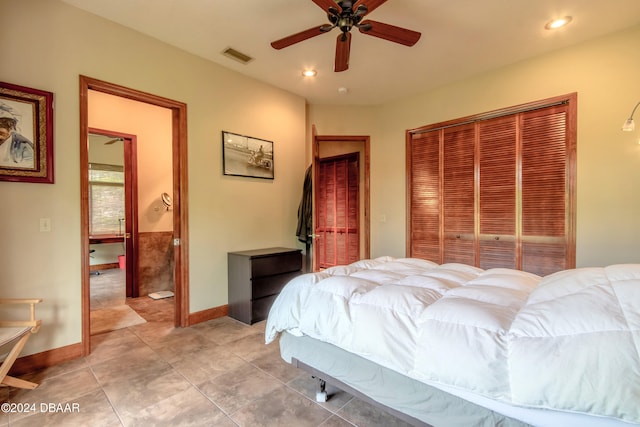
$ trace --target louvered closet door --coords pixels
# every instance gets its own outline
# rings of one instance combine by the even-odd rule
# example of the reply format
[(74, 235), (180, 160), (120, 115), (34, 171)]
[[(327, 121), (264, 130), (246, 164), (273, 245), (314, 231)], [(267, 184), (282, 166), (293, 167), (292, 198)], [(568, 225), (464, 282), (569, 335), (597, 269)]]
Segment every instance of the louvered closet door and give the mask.
[(411, 174), (408, 183), (408, 198), (410, 202), (409, 217), (408, 256), (418, 258), (430, 260), (437, 263), (441, 263), (440, 225), (441, 221), (440, 196), (440, 138), (441, 132), (434, 131), (412, 135), (408, 142), (407, 152), (409, 156), (407, 167)]
[(316, 236), (314, 240), (315, 248), (315, 254), (319, 268), (326, 268), (327, 264), (327, 259), (335, 259), (334, 245), (326, 245), (329, 238), (333, 243), (333, 238), (332, 229), (329, 225), (334, 223), (335, 201), (335, 193), (334, 166), (322, 161), (319, 164), (319, 179), (320, 183), (316, 187), (317, 196), (316, 217), (314, 234)]
[(474, 190), (475, 182), (474, 176), (475, 142), (475, 124), (470, 124), (443, 129), (443, 176), (442, 194), (443, 234), (443, 263), (455, 262), (475, 265), (475, 194)]
[(575, 267), (575, 140), (576, 94), (532, 103), (470, 118), (460, 119), (460, 123), (446, 122), (407, 132), (409, 158), (408, 164), (409, 226), (408, 241), (409, 255), (439, 262), (458, 262), (478, 266), (484, 269), (500, 267), (520, 269), (542, 275)]
[(511, 268), (517, 268), (516, 203), (517, 174), (516, 165), (517, 146), (516, 129), (516, 116), (510, 116), (478, 122), (479, 183), (479, 266), (484, 269), (500, 267)]
[(320, 191), (316, 232), (319, 237), (316, 241), (316, 248), (319, 268), (324, 268), (352, 263), (359, 259), (359, 179), (358, 157), (357, 153), (353, 155), (340, 156), (320, 160), (319, 165), (320, 180), (323, 184)]
[(567, 106), (560, 106), (522, 114), (521, 120), (522, 168), (522, 269), (544, 275), (570, 267), (570, 257), (567, 253), (568, 243), (568, 224), (567, 207), (569, 203), (567, 184), (568, 155), (567, 150)]

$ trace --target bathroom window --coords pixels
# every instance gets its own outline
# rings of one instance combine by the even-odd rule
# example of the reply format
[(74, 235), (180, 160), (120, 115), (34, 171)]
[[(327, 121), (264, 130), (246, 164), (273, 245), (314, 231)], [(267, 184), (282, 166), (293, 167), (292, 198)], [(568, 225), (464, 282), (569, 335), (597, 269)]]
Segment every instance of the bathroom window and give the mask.
[(124, 171), (122, 166), (104, 164), (90, 163), (89, 168), (89, 234), (93, 236), (106, 234), (111, 235), (123, 235), (125, 228), (124, 220), (125, 216), (124, 181)]

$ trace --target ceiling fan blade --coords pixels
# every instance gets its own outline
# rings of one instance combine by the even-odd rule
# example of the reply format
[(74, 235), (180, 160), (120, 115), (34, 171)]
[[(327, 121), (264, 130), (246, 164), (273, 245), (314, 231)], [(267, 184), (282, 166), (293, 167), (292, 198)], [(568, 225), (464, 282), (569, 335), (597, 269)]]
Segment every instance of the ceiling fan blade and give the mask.
[(335, 72), (339, 72), (347, 70), (349, 65), (350, 48), (351, 40), (351, 32), (346, 32), (338, 35), (336, 43), (336, 50), (334, 70)]
[(392, 25), (370, 20), (366, 20), (359, 24), (365, 28), (359, 28), (359, 31), (364, 34), (380, 38), (407, 46), (413, 46), (421, 38), (421, 33)]
[(353, 8), (354, 12), (357, 8), (357, 7), (363, 4), (367, 7), (367, 14), (370, 13), (377, 8), (386, 2), (388, 0), (357, 0), (353, 6)]
[(328, 31), (322, 29), (325, 28), (326, 30), (326, 25), (320, 25), (298, 33), (289, 36), (273, 42), (271, 44), (272, 47), (278, 50), (292, 45), (319, 35), (326, 33)]
[(339, 11), (337, 12), (339, 13), (342, 11), (340, 7), (335, 1), (331, 0), (312, 0), (312, 1), (326, 12), (328, 13), (329, 12), (329, 8), (334, 8)]

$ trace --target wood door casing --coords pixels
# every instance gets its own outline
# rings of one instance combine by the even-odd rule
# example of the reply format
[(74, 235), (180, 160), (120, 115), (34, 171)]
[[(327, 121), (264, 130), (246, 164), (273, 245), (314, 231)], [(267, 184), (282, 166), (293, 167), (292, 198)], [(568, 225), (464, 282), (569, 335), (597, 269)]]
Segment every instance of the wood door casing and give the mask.
[(407, 131), (407, 256), (425, 258), (439, 263), (460, 262), (478, 266), (485, 269), (497, 267), (516, 268), (542, 275), (575, 267), (575, 214), (576, 93)]
[[(188, 327), (192, 319), (197, 320), (196, 316), (190, 316), (189, 303), (189, 288), (188, 237), (189, 233), (188, 222), (188, 204), (187, 119), (187, 107), (184, 103), (89, 77), (80, 74), (79, 80), (80, 130), (80, 172), (82, 177), (87, 174), (86, 166), (88, 162), (87, 142), (88, 132), (88, 90), (94, 90), (170, 109), (172, 118), (173, 196), (174, 273), (175, 301), (174, 306), (175, 326)], [(82, 322), (82, 354), (85, 356), (91, 353), (89, 271), (89, 252), (87, 199), (88, 195), (88, 182), (81, 179), (81, 240)]]
[[(317, 209), (318, 204), (316, 200), (319, 184), (319, 162), (321, 158), (356, 151), (360, 153), (360, 168), (361, 172), (360, 179), (360, 215), (359, 219), (360, 243), (360, 257), (364, 259), (370, 258), (370, 159), (370, 137), (353, 135), (317, 135), (316, 126), (312, 125), (312, 131), (313, 187), (313, 217), (314, 229), (319, 216)], [(316, 236), (314, 236), (311, 251), (307, 256), (311, 256), (312, 271), (319, 271), (318, 262)], [(338, 153), (328, 154), (326, 149), (337, 143), (343, 145), (345, 150)]]
[(326, 268), (337, 265), (344, 265), (357, 261), (360, 257), (359, 202), (359, 157), (357, 152), (345, 155), (320, 159), (318, 163), (319, 169), (319, 182), (316, 199), (318, 216), (316, 222), (315, 231), (316, 255), (318, 259), (318, 268)]
[(92, 128), (88, 128), (89, 133), (123, 139), (124, 187), (125, 203), (125, 235), (124, 239), (125, 245), (125, 258), (126, 266), (125, 270), (126, 284), (126, 297), (139, 297), (139, 288), (137, 283), (138, 273), (138, 242), (139, 238), (138, 231), (138, 216), (137, 212), (138, 202), (137, 146), (137, 136), (114, 131)]

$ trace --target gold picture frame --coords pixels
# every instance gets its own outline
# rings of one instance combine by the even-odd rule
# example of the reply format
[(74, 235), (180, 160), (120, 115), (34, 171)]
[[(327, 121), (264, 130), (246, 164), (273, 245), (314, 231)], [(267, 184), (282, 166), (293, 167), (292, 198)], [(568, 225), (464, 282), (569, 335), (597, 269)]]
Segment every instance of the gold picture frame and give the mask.
[(28, 182), (37, 183), (54, 183), (53, 142), (53, 93), (8, 83), (0, 82), (0, 181)]

